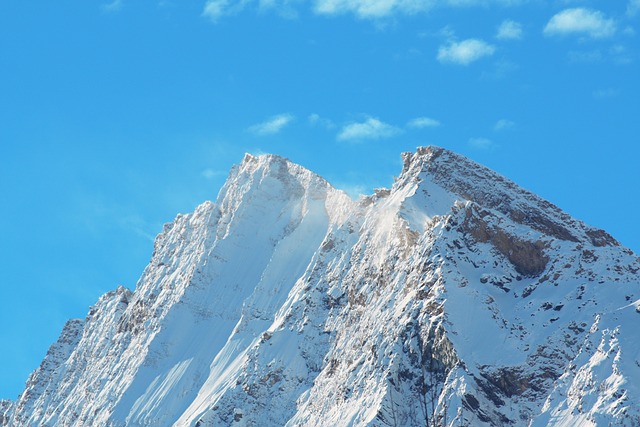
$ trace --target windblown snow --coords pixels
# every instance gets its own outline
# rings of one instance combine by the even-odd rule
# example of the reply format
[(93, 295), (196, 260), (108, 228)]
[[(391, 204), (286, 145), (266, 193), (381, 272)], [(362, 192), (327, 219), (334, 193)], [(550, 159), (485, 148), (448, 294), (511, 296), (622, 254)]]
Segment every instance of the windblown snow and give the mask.
[(636, 426), (640, 423), (640, 259), (606, 233), (574, 219), (558, 208), (491, 171), (459, 155), (435, 146), (403, 154), (403, 170), (392, 187), (355, 201), (317, 175), (276, 155), (247, 156), (233, 170), (214, 203), (207, 201), (190, 214), (179, 216), (157, 236), (153, 256), (133, 292), (121, 287), (102, 296), (84, 320), (70, 320), (16, 402), (0, 401), (0, 425), (18, 426)]

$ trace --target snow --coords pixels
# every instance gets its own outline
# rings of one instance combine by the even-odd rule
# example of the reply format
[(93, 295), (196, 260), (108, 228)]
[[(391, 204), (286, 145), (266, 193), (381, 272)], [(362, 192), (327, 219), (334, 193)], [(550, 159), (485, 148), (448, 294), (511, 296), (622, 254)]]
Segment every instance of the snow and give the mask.
[[(84, 321), (70, 321), (17, 402), (0, 404), (0, 412), (10, 425), (175, 426), (215, 425), (306, 426), (412, 426), (438, 415), (448, 425), (516, 425), (551, 426), (640, 425), (639, 407), (640, 343), (637, 327), (640, 295), (638, 258), (603, 232), (574, 219), (552, 205), (485, 168), (446, 150), (428, 146), (403, 155), (404, 169), (392, 187), (356, 202), (315, 174), (280, 157), (247, 155), (232, 171), (215, 202), (206, 202), (190, 214), (180, 215), (157, 237), (153, 257), (133, 292), (121, 288), (103, 296)], [(526, 267), (537, 256), (538, 265)]]

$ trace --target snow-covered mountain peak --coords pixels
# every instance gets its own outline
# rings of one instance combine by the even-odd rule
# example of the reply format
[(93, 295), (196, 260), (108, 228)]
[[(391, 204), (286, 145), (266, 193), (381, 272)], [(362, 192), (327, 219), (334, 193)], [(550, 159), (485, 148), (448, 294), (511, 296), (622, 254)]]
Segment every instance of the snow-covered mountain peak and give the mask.
[(314, 185), (327, 188), (331, 187), (325, 179), (303, 167), (281, 156), (271, 154), (253, 155), (246, 152), (241, 163), (233, 168), (227, 181), (248, 180), (260, 180), (269, 177), (279, 180), (286, 184), (289, 181), (296, 181), (306, 187), (310, 185)]
[(429, 146), (418, 148), (416, 153), (403, 153), (403, 171), (398, 181), (410, 179), (433, 182), (460, 200), (470, 201), (482, 208), (492, 210), (506, 216), (515, 222), (525, 225), (555, 238), (573, 242), (580, 242), (596, 246), (619, 246), (618, 242), (606, 232), (587, 225), (580, 221), (576, 220), (553, 204), (526, 190), (501, 175), (465, 157), (440, 147)]
[(403, 154), (403, 169), (393, 186), (356, 202), (312, 172), (277, 155), (248, 155), (234, 167), (214, 202), (205, 202), (192, 213), (179, 215), (157, 237), (152, 259), (133, 292), (121, 287), (99, 299), (84, 320), (70, 321), (17, 402), (0, 402), (0, 424), (15, 426), (286, 426), (555, 426), (640, 425), (640, 410), (632, 404), (640, 399), (640, 340), (638, 329), (640, 260), (603, 231), (588, 226), (494, 172), (452, 152), (435, 146)]

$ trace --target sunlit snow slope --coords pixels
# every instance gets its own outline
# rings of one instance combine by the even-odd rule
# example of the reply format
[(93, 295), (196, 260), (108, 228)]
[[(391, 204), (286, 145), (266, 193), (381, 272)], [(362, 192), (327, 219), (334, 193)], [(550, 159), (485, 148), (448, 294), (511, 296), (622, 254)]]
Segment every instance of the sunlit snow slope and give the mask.
[(470, 160), (440, 148), (428, 147), (403, 155), (404, 168), (391, 189), (377, 189), (374, 195), (354, 201), (315, 174), (278, 156), (247, 156), (231, 172), (215, 203), (206, 202), (189, 215), (180, 215), (157, 237), (153, 257), (133, 292), (121, 287), (101, 297), (84, 320), (70, 320), (16, 402), (0, 401), (0, 423), (12, 426), (608, 426), (640, 426), (640, 260), (606, 233), (573, 219), (556, 207)]

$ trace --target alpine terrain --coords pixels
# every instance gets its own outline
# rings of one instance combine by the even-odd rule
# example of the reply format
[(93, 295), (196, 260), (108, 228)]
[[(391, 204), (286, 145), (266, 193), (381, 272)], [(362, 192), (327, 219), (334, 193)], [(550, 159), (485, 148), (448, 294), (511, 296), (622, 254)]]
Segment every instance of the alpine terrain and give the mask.
[(442, 148), (428, 147), (403, 155), (403, 170), (392, 187), (355, 201), (317, 175), (276, 155), (247, 156), (233, 169), (214, 203), (207, 201), (190, 214), (180, 215), (157, 236), (153, 256), (133, 292), (121, 286), (101, 297), (84, 318), (69, 321), (16, 402), (0, 401), (0, 424), (12, 426), (620, 426), (640, 427), (640, 259), (605, 232), (570, 217), (557, 207), (482, 166)]

